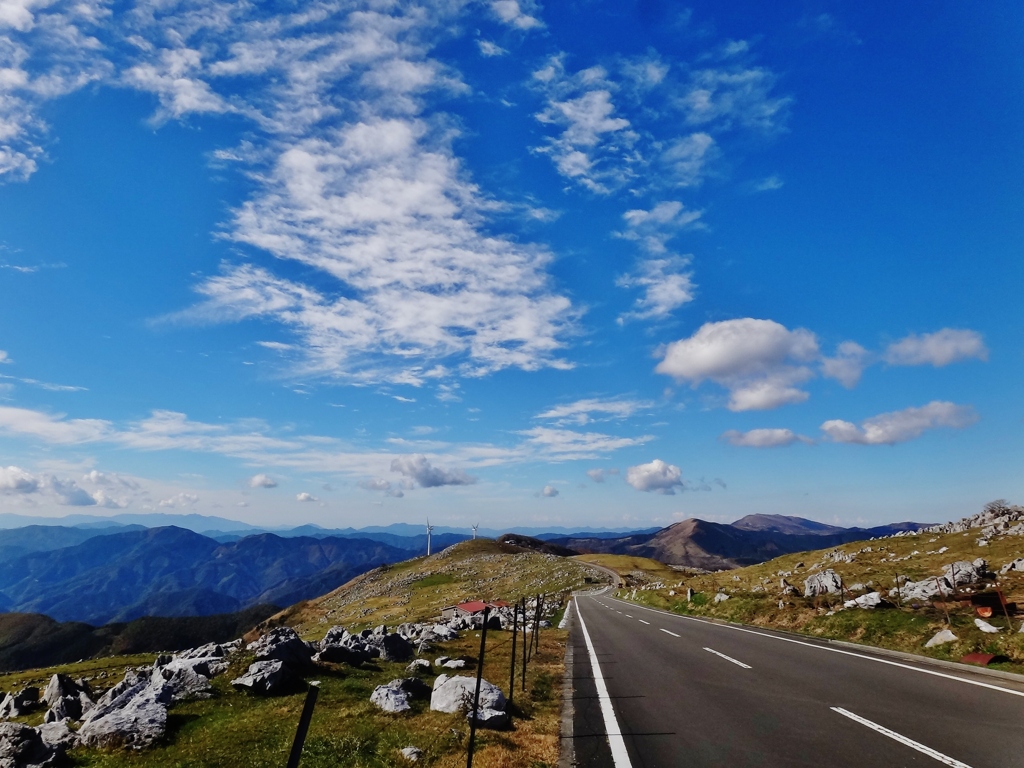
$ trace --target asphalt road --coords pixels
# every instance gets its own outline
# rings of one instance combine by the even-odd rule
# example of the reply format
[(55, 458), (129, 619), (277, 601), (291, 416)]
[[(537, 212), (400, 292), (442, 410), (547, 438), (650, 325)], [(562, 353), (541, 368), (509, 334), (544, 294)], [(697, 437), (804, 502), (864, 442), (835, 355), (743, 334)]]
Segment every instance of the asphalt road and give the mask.
[(944, 765), (974, 768), (1024, 766), (1024, 686), (1000, 679), (858, 652), (761, 630), (747, 630), (654, 611), (605, 596), (577, 597), (572, 631), (574, 694), (573, 740), (576, 765), (599, 768), (694, 766), (808, 766), (894, 768)]

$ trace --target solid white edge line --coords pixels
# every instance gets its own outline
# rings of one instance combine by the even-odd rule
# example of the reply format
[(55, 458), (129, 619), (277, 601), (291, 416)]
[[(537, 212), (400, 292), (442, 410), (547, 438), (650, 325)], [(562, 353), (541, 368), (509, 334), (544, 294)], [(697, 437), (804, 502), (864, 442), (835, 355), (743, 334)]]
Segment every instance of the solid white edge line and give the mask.
[(896, 741), (912, 748), (946, 765), (956, 768), (972, 768), (966, 764), (928, 747), (891, 730), (839, 707), (830, 707), (831, 710), (840, 714), (876, 731)]
[(678, 638), (681, 637), (680, 635), (663, 628), (659, 628), (660, 630), (661, 631), (671, 635)]
[(631, 763), (601, 670), (597, 655), (587, 629), (577, 599), (576, 612), (588, 651), (592, 667), (592, 671), (614, 765), (618, 768), (632, 768)]
[(703, 650), (707, 651), (739, 666), (746, 669), (751, 669), (752, 667), (729, 656), (713, 649), (709, 647), (703, 647)]
[(802, 641), (727, 624), (719, 624), (693, 617), (670, 613), (638, 605), (642, 609), (676, 618), (694, 621), (710, 627), (717, 627), (756, 635), (775, 640), (787, 642), (819, 650), (850, 656), (959, 682), (1019, 696), (1024, 698), (1024, 691), (1019, 691), (987, 683), (893, 661), (850, 651)]

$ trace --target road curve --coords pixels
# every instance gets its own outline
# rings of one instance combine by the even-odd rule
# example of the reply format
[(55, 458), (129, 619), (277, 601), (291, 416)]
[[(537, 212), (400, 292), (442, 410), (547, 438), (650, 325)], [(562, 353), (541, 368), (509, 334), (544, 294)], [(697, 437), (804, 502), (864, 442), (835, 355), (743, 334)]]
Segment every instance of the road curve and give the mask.
[(605, 595), (577, 596), (571, 640), (574, 660), (573, 742), (576, 765), (598, 768), (627, 768), (657, 766), (808, 766), (897, 768), (946, 765), (961, 768), (1024, 766), (1024, 684), (878, 656), (752, 628), (721, 625), (649, 609)]

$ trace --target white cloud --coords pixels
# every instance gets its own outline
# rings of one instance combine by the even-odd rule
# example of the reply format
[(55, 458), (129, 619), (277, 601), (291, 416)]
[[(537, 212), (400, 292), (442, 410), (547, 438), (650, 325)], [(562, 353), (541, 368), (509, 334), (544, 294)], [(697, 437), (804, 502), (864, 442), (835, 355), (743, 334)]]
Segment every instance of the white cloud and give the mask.
[(764, 428), (741, 432), (732, 429), (720, 435), (722, 439), (735, 446), (762, 448), (766, 448), (787, 446), (797, 442), (811, 443), (811, 439), (795, 433), (789, 429), (777, 428)]
[(155, 117), (157, 121), (179, 117), (194, 113), (224, 113), (232, 110), (226, 101), (216, 94), (200, 76), (202, 72), (202, 52), (185, 47), (177, 47), (162, 50), (156, 59), (128, 68), (123, 77), (129, 86), (156, 94), (162, 106)]
[(708, 167), (719, 157), (720, 153), (716, 142), (712, 136), (705, 132), (696, 132), (673, 140), (661, 154), (660, 160), (669, 170), (673, 184), (679, 187), (694, 187), (700, 185), (708, 174)]
[(391, 462), (391, 470), (402, 474), (414, 480), (420, 487), (427, 488), (454, 485), (467, 485), (475, 483), (477, 479), (460, 470), (447, 470), (433, 466), (423, 454), (413, 454), (396, 458)]
[(0, 466), (0, 494), (24, 494), (36, 492), (39, 488), (39, 480), (30, 473), (15, 466), (4, 467)]
[(62, 415), (53, 415), (33, 410), (10, 407), (0, 407), (0, 433), (12, 436), (37, 438), (47, 443), (58, 444), (78, 444), (102, 440), (111, 434), (111, 425), (107, 421), (91, 419), (67, 419)]
[(619, 470), (615, 468), (606, 469), (598, 468), (587, 470), (586, 475), (596, 483), (604, 483), (606, 478), (606, 477), (619, 474)]
[(480, 39), (476, 41), (478, 48), (483, 56), (488, 57), (493, 57), (505, 55), (509, 52), (492, 41)]
[(268, 475), (263, 473), (259, 473), (251, 477), (248, 482), (250, 488), (273, 488), (277, 487), (278, 483)]
[(988, 350), (980, 333), (970, 330), (945, 328), (933, 333), (917, 335), (911, 334), (887, 347), (884, 356), (885, 361), (891, 365), (911, 366), (920, 365), (931, 365), (935, 367), (943, 367), (952, 363), (970, 359), (988, 360)]
[(556, 487), (549, 485), (545, 485), (540, 494), (544, 497), (552, 498), (558, 496), (560, 492)]
[(530, 0), (491, 0), (490, 7), (499, 20), (508, 25), (521, 30), (528, 30), (545, 26), (535, 15), (537, 13), (535, 3)]
[(622, 215), (627, 225), (627, 230), (616, 233), (618, 237), (636, 241), (648, 252), (656, 255), (665, 254), (667, 250), (666, 243), (679, 231), (686, 228), (698, 226), (703, 211), (686, 209), (682, 203), (677, 201), (662, 201), (649, 210), (639, 209), (630, 210)]
[(851, 389), (857, 385), (864, 370), (870, 362), (871, 356), (862, 346), (852, 341), (845, 341), (838, 345), (836, 355), (830, 358), (822, 358), (822, 375), (828, 378), (837, 379), (846, 389)]
[(821, 429), (834, 442), (870, 445), (893, 445), (918, 438), (926, 431), (942, 427), (961, 429), (974, 424), (979, 418), (973, 407), (942, 401), (934, 401), (922, 407), (913, 407), (898, 411), (881, 414), (863, 421), (860, 426), (844, 420), (831, 420), (821, 424)]
[(632, 176), (630, 154), (638, 135), (630, 129), (630, 121), (617, 115), (611, 92), (616, 88), (603, 67), (597, 66), (569, 75), (565, 71), (561, 56), (554, 56), (542, 68), (533, 73), (533, 81), (546, 96), (546, 107), (534, 116), (543, 124), (561, 128), (559, 136), (549, 138), (547, 146), (538, 148), (538, 152), (549, 154), (561, 175), (576, 182), (593, 192), (606, 194)]
[(161, 508), (189, 508), (195, 506), (199, 501), (198, 495), (191, 493), (181, 492), (169, 498), (159, 501), (158, 506)]
[(771, 409), (782, 405), (803, 402), (809, 395), (798, 386), (814, 375), (804, 364), (818, 358), (818, 347), (815, 335), (806, 329), (789, 330), (775, 321), (746, 318), (704, 324), (693, 336), (669, 344), (655, 371), (671, 376), (680, 382), (689, 381), (694, 388), (707, 379), (727, 388), (730, 392), (729, 409), (735, 411)]
[(566, 404), (552, 407), (534, 417), (553, 421), (558, 425), (572, 424), (585, 425), (596, 420), (621, 419), (627, 418), (640, 411), (652, 408), (654, 404), (648, 401), (592, 398), (588, 398)]
[(687, 122), (696, 125), (712, 125), (721, 130), (728, 130), (738, 126), (764, 132), (773, 132), (784, 128), (788, 109), (792, 99), (785, 97), (775, 97), (771, 93), (775, 83), (775, 77), (768, 69), (756, 68), (716, 69), (700, 70), (692, 73), (687, 93), (679, 101)]
[(658, 459), (651, 462), (631, 467), (626, 470), (625, 478), (627, 483), (638, 491), (655, 492), (665, 495), (674, 495), (675, 489), (684, 487), (680, 468)]
[(319, 500), (308, 492), (301, 492), (296, 495), (296, 500), (300, 502), (314, 502)]
[(559, 461), (597, 458), (600, 454), (644, 444), (655, 438), (651, 434), (635, 438), (621, 438), (594, 432), (585, 433), (564, 429), (556, 429), (545, 427), (536, 427), (519, 433), (527, 437), (531, 446), (540, 450), (540, 454), (553, 461)]
[(774, 191), (780, 189), (784, 186), (784, 182), (778, 175), (772, 175), (754, 183), (752, 186), (753, 192), (759, 192)]
[(620, 277), (616, 284), (621, 288), (644, 288), (644, 294), (635, 301), (633, 310), (622, 314), (617, 318), (619, 325), (631, 320), (659, 320), (669, 317), (674, 310), (694, 300), (695, 291), (689, 257), (671, 256), (664, 258), (656, 258), (641, 260), (636, 271), (632, 274)]
[(9, 357), (7, 352), (3, 350), (0, 350), (0, 364), (8, 363), (12, 362)]

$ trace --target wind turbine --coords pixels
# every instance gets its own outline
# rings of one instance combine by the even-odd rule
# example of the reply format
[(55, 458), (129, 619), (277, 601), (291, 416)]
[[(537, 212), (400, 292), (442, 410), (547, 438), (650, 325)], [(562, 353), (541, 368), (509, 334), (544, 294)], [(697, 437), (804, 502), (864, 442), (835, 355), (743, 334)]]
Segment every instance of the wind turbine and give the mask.
[(477, 524), (472, 526), (473, 535), (472, 537), (474, 541), (477, 537), (477, 532), (480, 525), (479, 523)]
[(430, 525), (428, 517), (426, 526), (427, 534), (427, 556), (431, 556), (431, 536), (433, 528), (434, 527)]

